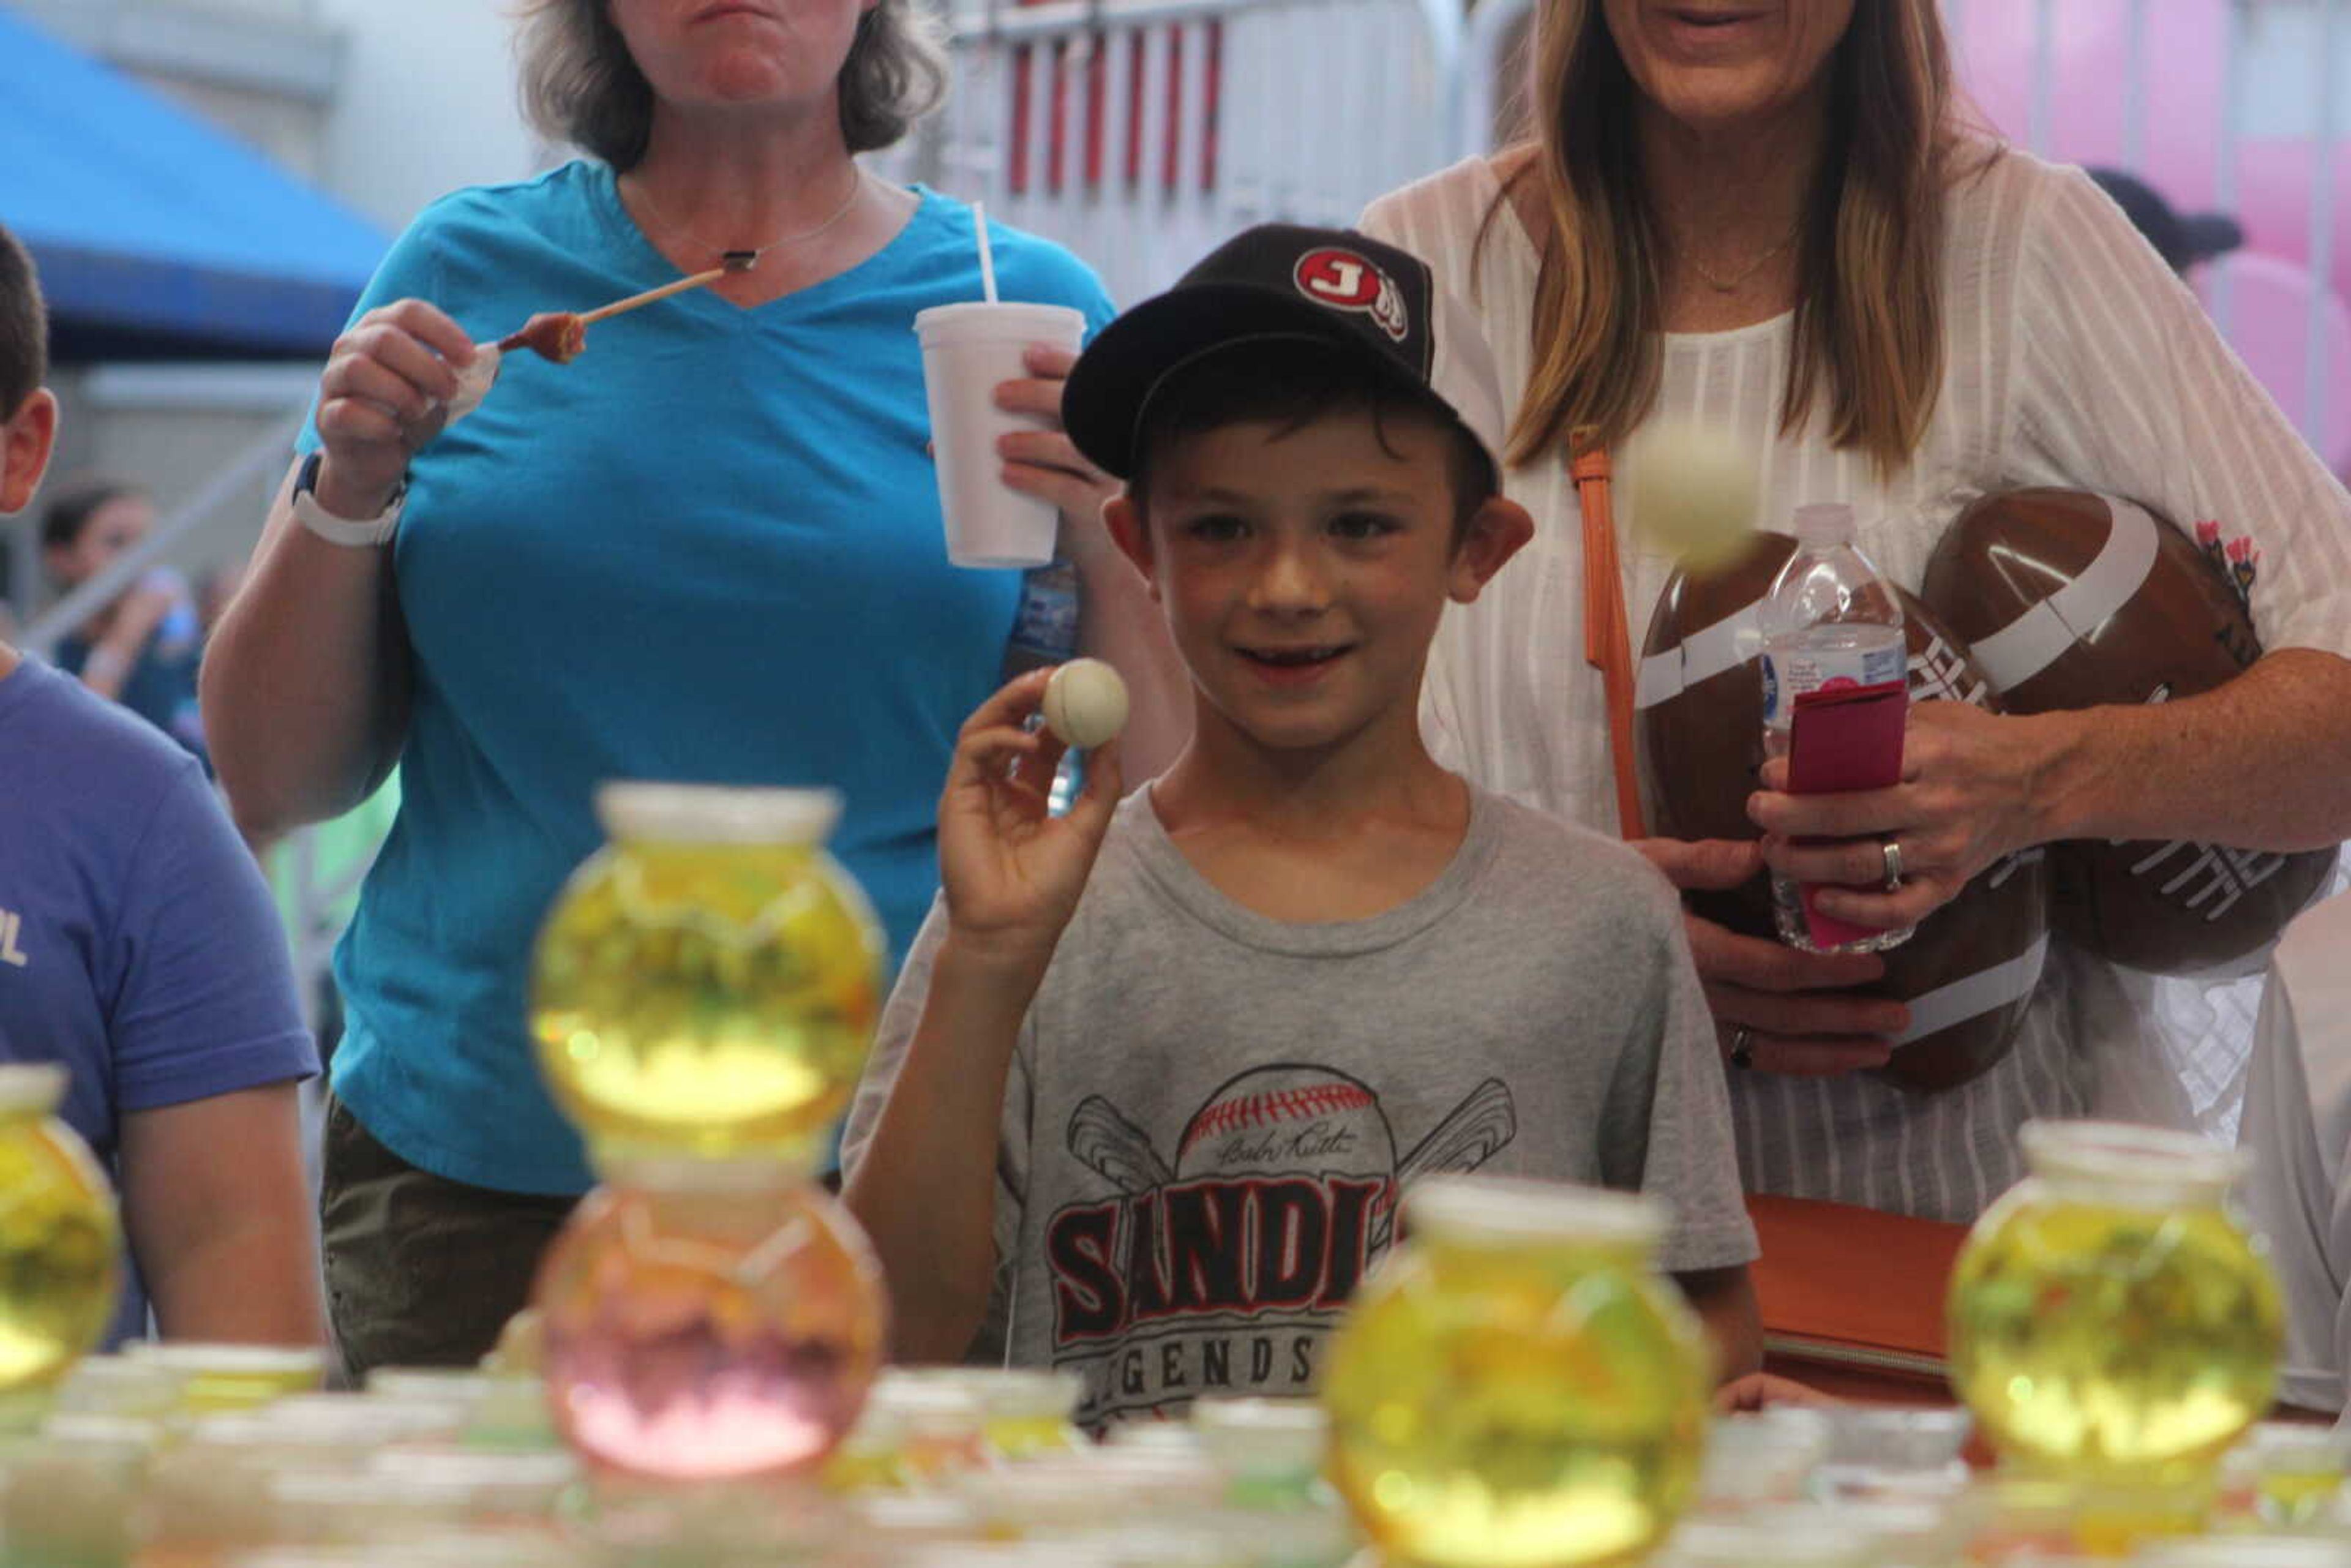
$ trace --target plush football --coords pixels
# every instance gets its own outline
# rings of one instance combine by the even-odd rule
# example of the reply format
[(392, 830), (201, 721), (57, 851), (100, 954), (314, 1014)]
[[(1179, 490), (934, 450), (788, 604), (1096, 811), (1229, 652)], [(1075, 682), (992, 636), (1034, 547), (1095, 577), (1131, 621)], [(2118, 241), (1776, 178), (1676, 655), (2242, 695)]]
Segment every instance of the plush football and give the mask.
[[(1924, 577), (1923, 598), (1967, 643), (2011, 712), (2034, 714), (2109, 704), (2154, 703), (2206, 693), (2230, 680), (2261, 654), (2245, 600), (2256, 562), (2247, 546), (2226, 547), (2214, 528), (2203, 543), (2130, 501), (2086, 492), (2043, 488), (1989, 495), (1964, 510), (1940, 539)], [(2335, 851), (2283, 855), (2194, 841), (2075, 841), (2052, 846), (2053, 928), (2087, 951), (2148, 973), (2216, 976), (2256, 967), (2285, 924), (2328, 883)]]
[[(1677, 573), (1667, 582), (1648, 624), (1636, 693), (1636, 733), (1643, 778), (1656, 832), (1676, 838), (1751, 840), (1759, 833), (1744, 810), (1762, 761), (1759, 613), (1762, 600), (1795, 542), (1782, 534), (1759, 534), (1745, 556), (1713, 573)], [(1914, 1019), (1884, 1073), (1907, 1089), (1941, 1090), (1969, 1082), (1998, 1063), (2012, 1046), (2045, 956), (2047, 885), (2044, 856), (2034, 851), (1992, 866), (1923, 924), (1908, 942), (1886, 953), (1886, 976), (1869, 990), (1909, 1002)], [(1959, 700), (1998, 709), (1990, 684), (1970, 662), (1966, 649), (1926, 606), (1903, 593), (1912, 700)], [(1761, 876), (1732, 894), (1689, 895), (1692, 911), (1750, 936), (1773, 939), (1767, 878)]]

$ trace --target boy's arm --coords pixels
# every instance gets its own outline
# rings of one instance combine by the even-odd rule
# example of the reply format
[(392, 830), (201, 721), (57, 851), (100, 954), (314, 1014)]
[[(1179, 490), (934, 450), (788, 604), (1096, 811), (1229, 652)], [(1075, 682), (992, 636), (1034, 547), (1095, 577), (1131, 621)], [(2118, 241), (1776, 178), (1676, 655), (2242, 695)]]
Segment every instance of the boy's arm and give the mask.
[(995, 1176), (1007, 1077), (1024, 1019), (1084, 887), (1122, 789), (1116, 740), (1091, 753), (1086, 788), (1064, 818), (1049, 815), (1051, 783), (1065, 747), (1048, 732), (1022, 727), (1039, 710), (1050, 671), (1039, 670), (1014, 680), (983, 705), (963, 728), (939, 808), (944, 929), (927, 964), (911, 957), (901, 988), (925, 986), (921, 1012), (869, 1137), (855, 1116), (846, 1145), (846, 1201), (879, 1251), (892, 1290), (894, 1355), (907, 1362), (958, 1358), (984, 1319), (995, 1267)]
[(299, 1013), (284, 934), (259, 873), (193, 758), (179, 758), (150, 819), (138, 829), (99, 976), (120, 1127), (120, 1172), (128, 1239), (169, 1336), (319, 1343), (321, 1339), (314, 1226), (300, 1152), (296, 1082), (318, 1071), (315, 1046)]
[(1727, 1384), (1761, 1370), (1762, 1363), (1762, 1330), (1758, 1303), (1747, 1265), (1679, 1272), (1672, 1277), (1702, 1322), (1715, 1354), (1715, 1383)]
[(843, 1197), (879, 1253), (893, 1291), (893, 1356), (908, 1364), (956, 1360), (972, 1341), (985, 1315), (996, 1268), (995, 1211), (999, 1131), (1006, 1082), (1022, 1024), (1043, 972), (1005, 967), (962, 950), (951, 932), (938, 947), (922, 1011), (877, 1124), (852, 1161)]
[(1660, 1259), (1704, 1323), (1717, 1356), (1716, 1382), (1726, 1384), (1758, 1371), (1761, 1363), (1762, 1324), (1747, 1263), (1758, 1255), (1757, 1239), (1741, 1193), (1729, 1102), (1708, 1007), (1691, 958), (1675, 893), (1646, 866), (1639, 866), (1622, 900), (1626, 928), (1638, 932), (1623, 960), (1646, 968), (1645, 1025), (1633, 1032), (1604, 1133), (1602, 1168), (1611, 1186), (1632, 1186), (1664, 1199), (1674, 1216)]
[(172, 1339), (307, 1345), (326, 1343), (319, 1289), (319, 1269), (301, 1155), (297, 1085), (287, 1081), (127, 1114), (121, 1120), (120, 1163), (126, 1229), (162, 1333)]

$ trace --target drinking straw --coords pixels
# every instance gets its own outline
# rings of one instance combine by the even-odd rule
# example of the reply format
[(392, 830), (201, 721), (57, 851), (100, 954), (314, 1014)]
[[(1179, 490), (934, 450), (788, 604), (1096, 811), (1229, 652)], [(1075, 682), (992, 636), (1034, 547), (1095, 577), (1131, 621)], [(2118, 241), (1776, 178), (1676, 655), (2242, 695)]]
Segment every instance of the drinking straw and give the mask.
[(985, 301), (991, 304), (998, 303), (998, 292), (987, 226), (984, 203), (974, 202), (973, 217)]

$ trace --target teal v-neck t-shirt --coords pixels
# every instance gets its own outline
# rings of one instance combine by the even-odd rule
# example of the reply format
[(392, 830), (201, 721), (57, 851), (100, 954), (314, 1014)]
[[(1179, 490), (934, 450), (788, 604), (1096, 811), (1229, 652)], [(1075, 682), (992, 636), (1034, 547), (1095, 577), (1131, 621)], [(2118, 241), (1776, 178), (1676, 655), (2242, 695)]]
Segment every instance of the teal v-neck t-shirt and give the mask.
[[(592, 1181), (580, 1144), (544, 1091), (526, 1034), (527, 973), (533, 935), (565, 877), (602, 841), (590, 805), (599, 780), (627, 779), (837, 788), (847, 804), (831, 848), (872, 897), (895, 959), (905, 951), (935, 889), (935, 807), (959, 725), (998, 685), (1020, 590), (1019, 573), (952, 568), (944, 554), (914, 313), (981, 293), (968, 206), (923, 189), (914, 215), (885, 249), (840, 276), (751, 310), (696, 290), (596, 326), (572, 365), (510, 354), (486, 402), (418, 455), (393, 556), (415, 675), (399, 813), (336, 956), (348, 1030), (332, 1064), (334, 1090), (378, 1140), (413, 1165), (455, 1180), (510, 1191), (572, 1194)], [(585, 310), (677, 277), (629, 218), (607, 165), (577, 161), (528, 183), (458, 192), (429, 207), (392, 248), (357, 311), (411, 296), (437, 303), (478, 341), (495, 340), (541, 310)], [(1078, 307), (1098, 327), (1112, 310), (1093, 274), (1050, 243), (991, 227), (1002, 298)]]

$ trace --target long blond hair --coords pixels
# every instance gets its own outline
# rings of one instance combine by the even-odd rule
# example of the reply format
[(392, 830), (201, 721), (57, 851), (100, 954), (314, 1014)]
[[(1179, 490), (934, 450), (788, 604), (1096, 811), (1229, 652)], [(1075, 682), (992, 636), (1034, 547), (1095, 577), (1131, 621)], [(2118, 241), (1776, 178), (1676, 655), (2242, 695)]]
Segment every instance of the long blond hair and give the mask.
[[(1861, 0), (1829, 62), (1829, 110), (1820, 166), (1799, 225), (1799, 294), (1780, 423), (1783, 434), (1801, 429), (1824, 383), (1831, 444), (1865, 450), (1886, 474), (1906, 465), (1930, 417), (1940, 384), (1943, 352), (1939, 283), (1944, 184), (1961, 141), (1948, 50), (1934, 0)], [(1543, 0), (1535, 33), (1537, 142), (1487, 216), (1487, 235), (1522, 181), (1538, 180), (1547, 218), (1532, 325), (1536, 358), (1510, 439), (1510, 460), (1529, 462), (1569, 437), (1617, 443), (1646, 415), (1657, 392), (1663, 304), (1658, 225), (1640, 173), (1634, 82), (1604, 18), (1601, 0)]]

